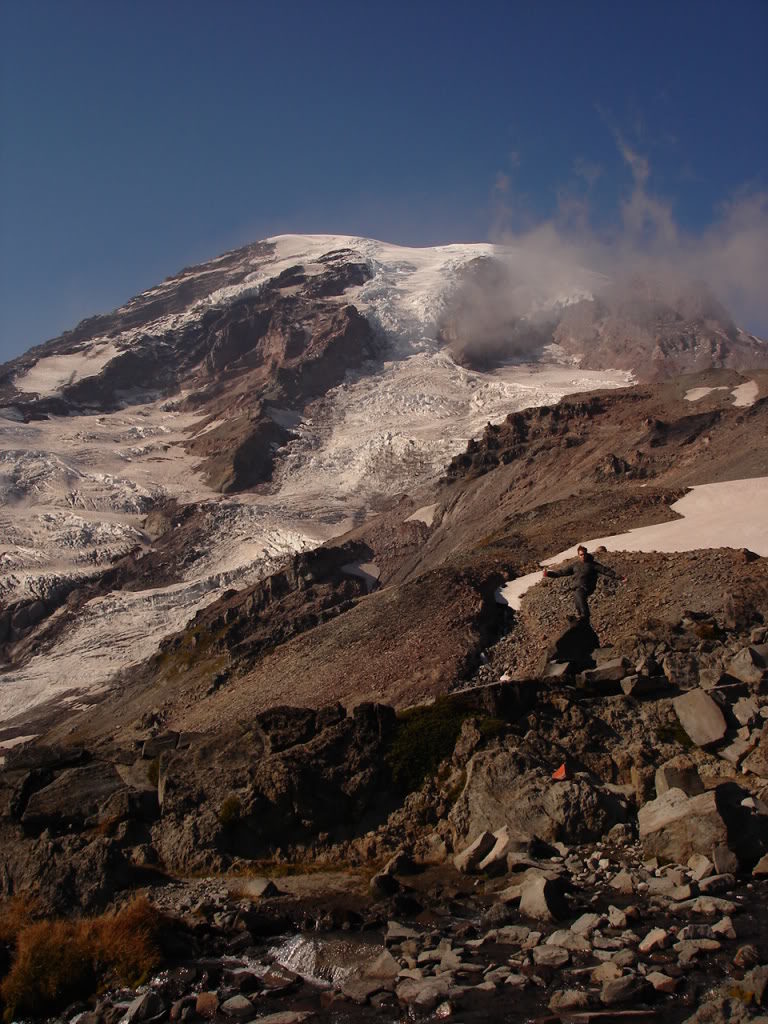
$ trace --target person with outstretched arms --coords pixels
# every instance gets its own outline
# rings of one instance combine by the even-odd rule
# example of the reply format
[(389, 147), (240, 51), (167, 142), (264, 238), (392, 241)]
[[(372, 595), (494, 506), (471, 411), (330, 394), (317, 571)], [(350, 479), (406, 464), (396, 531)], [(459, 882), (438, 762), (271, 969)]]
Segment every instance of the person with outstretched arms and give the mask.
[(573, 576), (572, 590), (578, 617), (588, 623), (590, 619), (588, 599), (594, 591), (596, 587), (598, 576), (603, 575), (612, 579), (624, 581), (626, 577), (621, 577), (612, 569), (596, 561), (593, 556), (583, 544), (577, 548), (578, 560), (559, 570), (543, 569), (543, 578)]

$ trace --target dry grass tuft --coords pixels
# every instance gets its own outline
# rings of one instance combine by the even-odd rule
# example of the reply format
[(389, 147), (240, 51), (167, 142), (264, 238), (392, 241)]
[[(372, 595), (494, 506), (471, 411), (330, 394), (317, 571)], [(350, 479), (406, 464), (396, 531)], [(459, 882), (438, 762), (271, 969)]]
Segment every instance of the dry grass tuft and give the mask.
[(38, 898), (28, 895), (13, 897), (0, 905), (0, 943), (14, 944), (20, 931), (25, 927), (41, 916)]
[(160, 938), (165, 921), (146, 899), (138, 898), (117, 913), (79, 920), (44, 920), (21, 924), (15, 935), (16, 950), (9, 973), (0, 986), (0, 994), (5, 1008), (4, 1019), (10, 1021), (19, 1016), (43, 1016), (55, 1013), (74, 1000), (86, 998), (100, 986), (116, 984), (134, 986), (141, 983), (162, 961)]

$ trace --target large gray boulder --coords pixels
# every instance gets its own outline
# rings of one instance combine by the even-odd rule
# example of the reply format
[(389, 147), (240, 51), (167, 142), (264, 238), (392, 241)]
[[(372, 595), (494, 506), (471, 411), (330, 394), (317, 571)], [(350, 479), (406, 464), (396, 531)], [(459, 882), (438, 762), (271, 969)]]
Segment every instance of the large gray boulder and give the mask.
[(727, 723), (717, 703), (703, 689), (696, 689), (688, 692), (673, 700), (674, 708), (681, 725), (694, 744), (704, 746), (717, 742), (723, 738), (727, 730)]
[(538, 838), (548, 842), (580, 843), (599, 839), (616, 823), (628, 820), (629, 812), (625, 800), (582, 772), (568, 781), (554, 781), (551, 776), (558, 763), (550, 764), (527, 743), (518, 748), (480, 751), (468, 763), (466, 784), (449, 815), (457, 846), (484, 831), (496, 832), (506, 825), (511, 840), (525, 842)]
[(723, 847), (730, 849), (743, 867), (751, 867), (768, 847), (768, 815), (762, 813), (754, 801), (745, 803), (750, 794), (734, 783), (724, 783), (713, 789), (691, 797), (679, 789), (670, 789), (655, 800), (643, 805), (638, 814), (639, 835), (645, 855), (658, 857), (662, 861), (684, 864), (696, 853), (711, 857), (714, 851)]
[(744, 648), (731, 659), (727, 666), (727, 671), (729, 675), (753, 687), (757, 687), (766, 679), (768, 666), (768, 645), (753, 645)]
[(103, 821), (128, 816), (131, 809), (130, 792), (112, 763), (96, 762), (85, 766), (65, 769), (48, 785), (30, 795), (21, 820), (26, 832), (38, 833), (47, 828), (56, 831), (73, 828), (78, 830), (87, 825), (96, 825)]

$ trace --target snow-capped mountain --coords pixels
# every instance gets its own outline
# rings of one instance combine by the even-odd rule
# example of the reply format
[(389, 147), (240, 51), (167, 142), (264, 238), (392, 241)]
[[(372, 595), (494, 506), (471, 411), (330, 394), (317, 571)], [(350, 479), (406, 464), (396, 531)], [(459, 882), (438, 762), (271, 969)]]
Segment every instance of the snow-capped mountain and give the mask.
[[(487, 244), (408, 248), (356, 237), (287, 235), (265, 240), (177, 274), (107, 315), (96, 316), (0, 368), (0, 601), (0, 643), (8, 661), (0, 694), (0, 716), (18, 736), (28, 710), (90, 702), (224, 590), (261, 580), (292, 554), (341, 533), (405, 492), (417, 502), (484, 425), (525, 407), (552, 404), (568, 393), (625, 385), (650, 362), (655, 370), (759, 362), (764, 349), (737, 331), (718, 310), (676, 312), (667, 300), (633, 306), (624, 294), (614, 302), (611, 281), (586, 269), (567, 268), (532, 280), (521, 252)], [(120, 559), (130, 554), (146, 575), (123, 580)], [(170, 527), (178, 540), (164, 546)]]

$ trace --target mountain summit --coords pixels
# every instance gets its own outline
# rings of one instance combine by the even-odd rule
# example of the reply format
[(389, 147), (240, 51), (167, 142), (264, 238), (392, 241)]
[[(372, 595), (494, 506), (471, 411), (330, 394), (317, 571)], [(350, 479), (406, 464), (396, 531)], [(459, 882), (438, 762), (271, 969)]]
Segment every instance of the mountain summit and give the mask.
[[(356, 527), (408, 496), (411, 511), (439, 505), (439, 480), (456, 480), (468, 444), (494, 422), (533, 406), (553, 406), (565, 395), (715, 368), (765, 365), (766, 346), (740, 331), (702, 285), (675, 289), (645, 280), (615, 282), (584, 267), (530, 264), (523, 249), (486, 244), (409, 248), (352, 236), (284, 235), (255, 243), (179, 273), (106, 315), (95, 316), (0, 368), (0, 501), (5, 543), (2, 559), (0, 637), (7, 663), (0, 714), (19, 723), (34, 708), (61, 708), (62, 701), (95, 699), (209, 604), (232, 589), (259, 585), (291, 557)], [(752, 384), (734, 375), (730, 388)]]

